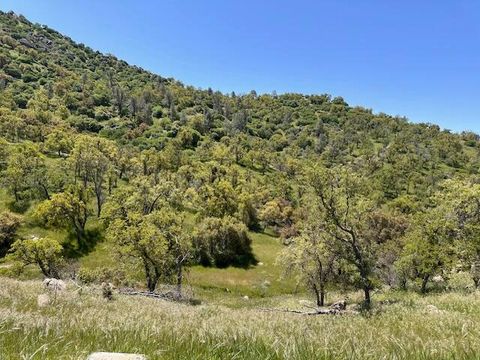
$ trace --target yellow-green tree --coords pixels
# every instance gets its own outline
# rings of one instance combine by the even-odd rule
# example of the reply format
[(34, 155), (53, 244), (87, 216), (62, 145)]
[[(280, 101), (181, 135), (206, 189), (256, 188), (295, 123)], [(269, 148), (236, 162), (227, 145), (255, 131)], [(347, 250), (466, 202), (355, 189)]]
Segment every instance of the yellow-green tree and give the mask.
[(60, 278), (60, 270), (63, 263), (63, 258), (62, 256), (63, 248), (59, 242), (48, 237), (46, 238), (33, 238), (22, 240), (18, 240), (12, 245), (11, 252), (8, 259), (12, 260), (19, 265), (20, 270), (29, 265), (36, 265), (45, 277), (54, 278)]

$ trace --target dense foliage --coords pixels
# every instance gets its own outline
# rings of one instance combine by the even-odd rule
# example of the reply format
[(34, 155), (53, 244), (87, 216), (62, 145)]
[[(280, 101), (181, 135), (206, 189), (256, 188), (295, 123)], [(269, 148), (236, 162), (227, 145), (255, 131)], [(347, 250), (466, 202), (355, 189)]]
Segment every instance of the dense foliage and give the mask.
[[(36, 226), (65, 228), (74, 234), (63, 243), (75, 241), (75, 256), (92, 248), (97, 240), (89, 232), (89, 223), (112, 243), (117, 255), (131, 260), (144, 269), (148, 288), (153, 291), (160, 280), (181, 285), (183, 266), (198, 263), (210, 266), (254, 266), (249, 231), (273, 230), (286, 246), (282, 261), (289, 272), (296, 272), (322, 303), (325, 290), (334, 284), (362, 289), (368, 304), (371, 291), (382, 284), (405, 286), (419, 280), (422, 292), (434, 276), (446, 276), (460, 268), (471, 269), (476, 283), (480, 283), (480, 247), (477, 240), (480, 190), (477, 184), (480, 159), (480, 139), (473, 133), (454, 134), (433, 124), (411, 124), (404, 118), (374, 113), (368, 109), (350, 106), (339, 96), (290, 94), (228, 94), (186, 86), (173, 79), (166, 79), (77, 43), (47, 27), (31, 23), (20, 15), (0, 13), (0, 163), (2, 196), (12, 212), (33, 212)], [(20, 239), (12, 250), (24, 254), (46, 243), (35, 245)], [(11, 245), (13, 230), (0, 236)], [(4, 215), (2, 222), (11, 221), (13, 215)]]

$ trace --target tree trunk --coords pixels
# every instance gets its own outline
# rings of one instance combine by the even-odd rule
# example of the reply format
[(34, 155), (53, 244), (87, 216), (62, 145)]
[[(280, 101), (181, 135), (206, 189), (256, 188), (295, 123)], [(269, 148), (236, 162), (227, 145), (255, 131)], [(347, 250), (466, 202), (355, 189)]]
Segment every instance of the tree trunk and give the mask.
[(321, 288), (320, 295), (320, 305), (318, 306), (324, 306), (325, 298), (325, 291), (322, 289)]
[(178, 264), (177, 267), (177, 282), (176, 287), (178, 296), (179, 295), (181, 295), (182, 288), (183, 274), (183, 268), (181, 264)]
[(316, 302), (317, 306), (323, 306), (322, 304), (322, 300), (320, 294), (320, 292), (315, 284), (313, 284), (312, 288), (314, 292), (316, 298)]
[(366, 308), (369, 309), (371, 305), (370, 291), (370, 287), (364, 287), (364, 303)]
[(43, 275), (47, 278), (51, 277), (50, 276), (49, 272), (41, 260), (37, 260), (37, 263), (40, 268), (41, 271)]
[(97, 197), (97, 217), (100, 217), (102, 208), (101, 200)]
[(146, 278), (147, 285), (146, 283), (149, 292), (154, 292), (155, 288), (156, 288), (157, 282), (155, 279), (155, 275), (153, 274), (151, 269), (146, 261), (144, 261), (144, 266)]
[(99, 189), (96, 187), (95, 191), (97, 207), (97, 217), (100, 217), (101, 213), (103, 200), (102, 199), (102, 193), (101, 184)]
[(312, 288), (314, 292), (316, 300), (316, 303), (318, 307), (324, 306), (325, 298), (325, 290), (323, 285), (320, 285), (318, 288), (316, 284), (313, 284)]
[(47, 200), (50, 200), (51, 199), (49, 193), (49, 192), (46, 186), (42, 183), (40, 183), (40, 187), (41, 187)]
[(86, 247), (86, 243), (84, 240), (85, 231), (84, 227), (80, 226), (75, 223), (74, 222), (75, 236), (76, 234), (77, 243), (80, 249), (84, 250)]
[(476, 289), (478, 289), (480, 284), (480, 278), (475, 278), (477, 277), (473, 278), (474, 284)]
[(425, 275), (422, 280), (422, 281), (421, 289), (420, 290), (422, 294), (425, 294), (427, 291), (427, 286), (430, 276), (431, 275)]

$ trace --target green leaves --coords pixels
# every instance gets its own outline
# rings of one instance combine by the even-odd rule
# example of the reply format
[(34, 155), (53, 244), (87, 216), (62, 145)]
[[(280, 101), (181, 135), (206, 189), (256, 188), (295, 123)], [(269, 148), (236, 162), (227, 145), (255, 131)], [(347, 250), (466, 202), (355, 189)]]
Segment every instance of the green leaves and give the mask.
[(60, 274), (59, 272), (63, 261), (62, 254), (63, 248), (56, 240), (49, 238), (29, 238), (31, 239), (18, 240), (12, 245), (11, 252), (8, 257), (19, 265), (21, 269), (28, 265), (35, 265), (39, 267), (45, 277), (59, 278)]
[(208, 217), (203, 219), (198, 225), (194, 233), (194, 243), (199, 262), (203, 265), (208, 266), (224, 267), (233, 266), (247, 267), (255, 262), (251, 247), (251, 240), (247, 232), (246, 226), (231, 216), (225, 216), (221, 218), (215, 217)]
[(171, 283), (175, 273), (181, 284), (182, 268), (190, 261), (192, 247), (191, 240), (184, 226), (184, 214), (169, 205), (174, 201), (171, 192), (174, 188), (167, 182), (155, 186), (145, 178), (140, 178), (131, 186), (127, 186), (117, 191), (106, 205), (103, 216), (106, 226), (107, 237), (115, 246), (121, 256), (133, 259), (141, 265), (144, 270), (147, 286), (150, 291), (154, 291), (160, 279)]
[(0, 258), (4, 256), (10, 248), (11, 245), (15, 239), (16, 233), (23, 219), (18, 215), (7, 211), (0, 214)]

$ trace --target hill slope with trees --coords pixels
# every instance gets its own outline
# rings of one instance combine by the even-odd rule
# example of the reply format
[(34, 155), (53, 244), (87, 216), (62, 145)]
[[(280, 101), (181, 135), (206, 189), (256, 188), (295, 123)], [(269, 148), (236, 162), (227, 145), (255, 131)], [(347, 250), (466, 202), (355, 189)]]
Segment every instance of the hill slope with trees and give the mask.
[[(439, 275), (446, 279), (457, 271), (469, 271), (476, 286), (480, 281), (480, 245), (478, 241), (480, 139), (474, 132), (455, 134), (431, 124), (412, 124), (405, 118), (374, 113), (369, 109), (351, 106), (342, 98), (328, 95), (278, 94), (228, 94), (186, 86), (176, 79), (165, 78), (79, 44), (44, 25), (34, 24), (14, 13), (0, 13), (0, 175), (0, 254), (20, 272), (34, 263), (46, 277), (58, 277), (101, 243), (108, 244), (112, 256), (142, 273), (148, 290), (154, 291), (159, 283), (174, 284), (180, 293), (185, 271), (189, 266), (253, 268), (258, 262), (252, 249), (252, 234), (267, 232), (276, 235), (283, 248), (279, 261), (286, 275), (293, 275), (316, 295), (317, 303), (322, 306), (326, 291), (340, 287), (363, 290), (366, 305), (370, 304), (371, 291), (384, 285), (428, 291), (430, 281)], [(113, 281), (122, 271), (100, 275), (91, 269), (79, 269), (84, 282), (104, 276)]]

